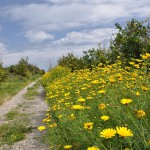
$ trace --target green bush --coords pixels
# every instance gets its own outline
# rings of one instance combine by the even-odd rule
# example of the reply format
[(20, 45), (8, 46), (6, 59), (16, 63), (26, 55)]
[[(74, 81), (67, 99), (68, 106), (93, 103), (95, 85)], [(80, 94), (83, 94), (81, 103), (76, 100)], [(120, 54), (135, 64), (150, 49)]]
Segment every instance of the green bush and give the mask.
[(145, 24), (148, 21), (137, 21), (136, 19), (132, 19), (132, 20), (127, 22), (126, 26), (123, 29), (120, 24), (116, 23), (115, 25), (118, 30), (118, 32), (114, 40), (113, 39), (110, 46), (111, 52), (112, 50), (111, 57), (112, 55), (111, 60), (114, 61), (115, 61), (118, 55), (121, 56), (122, 61), (123, 61), (127, 62), (133, 58), (138, 59), (140, 59), (140, 56), (141, 54), (150, 53), (150, 41), (149, 32), (150, 26)]
[(8, 74), (9, 73), (2, 68), (0, 68), (0, 82), (7, 78)]

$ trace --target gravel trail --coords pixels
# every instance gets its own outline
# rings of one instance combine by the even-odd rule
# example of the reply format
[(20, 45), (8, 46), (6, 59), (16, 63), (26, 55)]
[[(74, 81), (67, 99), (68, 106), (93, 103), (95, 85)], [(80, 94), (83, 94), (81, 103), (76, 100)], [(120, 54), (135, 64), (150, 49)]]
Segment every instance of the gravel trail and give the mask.
[(32, 132), (26, 134), (26, 138), (23, 140), (18, 142), (11, 146), (7, 145), (2, 145), (4, 146), (0, 147), (0, 150), (47, 150), (49, 149), (48, 146), (42, 143), (41, 140), (42, 133), (36, 129), (42, 122), (43, 117), (44, 119), (45, 111), (46, 111), (48, 107), (44, 101), (44, 91), (42, 87), (40, 86), (38, 89), (38, 94), (35, 99), (31, 100), (28, 100), (24, 99), (23, 95), (27, 92), (28, 87), (32, 87), (36, 82), (36, 81), (30, 84), (25, 88), (22, 90), (15, 96), (10, 100), (5, 103), (1, 106), (0, 107), (0, 124), (5, 123), (4, 120), (4, 115), (13, 109), (15, 109), (16, 108), (19, 113), (23, 113), (28, 115), (29, 123), (28, 121), (28, 126), (32, 127)]

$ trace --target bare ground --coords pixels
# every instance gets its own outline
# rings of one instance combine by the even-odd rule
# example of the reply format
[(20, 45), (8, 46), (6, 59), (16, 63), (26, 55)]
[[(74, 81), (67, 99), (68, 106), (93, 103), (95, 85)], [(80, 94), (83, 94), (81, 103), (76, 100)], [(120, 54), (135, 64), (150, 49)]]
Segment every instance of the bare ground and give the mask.
[(33, 82), (25, 88), (18, 93), (18, 94), (8, 101), (1, 106), (0, 107), (0, 124), (6, 123), (5, 120), (5, 114), (6, 114), (10, 111), (16, 109), (21, 113), (27, 114), (29, 120), (28, 125), (28, 126), (32, 127), (32, 132), (26, 134), (26, 138), (23, 140), (18, 142), (11, 146), (7, 145), (2, 145), (4, 146), (0, 147), (0, 150), (45, 150), (49, 149), (48, 146), (41, 142), (42, 141), (41, 137), (42, 137), (41, 132), (37, 130), (37, 128), (42, 122), (43, 117), (44, 119), (45, 111), (46, 111), (48, 107), (44, 101), (44, 91), (42, 87), (39, 87), (38, 92), (39, 93), (34, 100), (28, 100), (24, 99), (23, 95), (27, 92), (27, 88), (33, 86), (36, 82), (37, 81)]

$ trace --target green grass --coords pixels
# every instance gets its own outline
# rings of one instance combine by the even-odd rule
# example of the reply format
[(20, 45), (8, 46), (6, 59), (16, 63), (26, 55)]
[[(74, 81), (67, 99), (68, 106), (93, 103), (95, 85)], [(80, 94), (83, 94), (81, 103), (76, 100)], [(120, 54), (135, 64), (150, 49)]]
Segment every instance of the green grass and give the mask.
[(39, 82), (41, 81), (37, 81), (34, 86), (31, 87), (27, 89), (27, 92), (24, 96), (25, 99), (29, 100), (33, 100), (38, 94), (37, 88), (39, 87), (41, 83)]
[(16, 118), (19, 114), (18, 111), (14, 111), (16, 110), (8, 112), (5, 116), (7, 121), (8, 120), (12, 120)]
[(40, 77), (38, 76), (33, 76), (27, 79), (28, 78), (24, 78), (19, 76), (11, 75), (13, 76), (9, 76), (9, 78), (4, 81), (0, 83), (0, 105), (1, 105), (6, 101), (10, 99), (10, 98), (16, 94), (22, 89), (26, 86), (31, 82), (37, 79), (38, 78)]
[(14, 144), (14, 143), (19, 141), (25, 139), (26, 132), (27, 133), (32, 131), (32, 127), (31, 127), (28, 125), (29, 121), (28, 115), (26, 114), (18, 113), (20, 112), (16, 109), (17, 110), (13, 110), (9, 112), (5, 115), (5, 119), (7, 122), (7, 123), (0, 125), (0, 146), (4, 145), (2, 144), (6, 144), (10, 145)]
[(0, 146), (4, 144), (6, 144), (10, 145), (16, 142), (24, 139), (25, 137), (25, 133), (31, 132), (32, 127), (31, 129), (31, 127), (26, 127), (22, 125), (14, 124), (4, 124), (0, 126)]

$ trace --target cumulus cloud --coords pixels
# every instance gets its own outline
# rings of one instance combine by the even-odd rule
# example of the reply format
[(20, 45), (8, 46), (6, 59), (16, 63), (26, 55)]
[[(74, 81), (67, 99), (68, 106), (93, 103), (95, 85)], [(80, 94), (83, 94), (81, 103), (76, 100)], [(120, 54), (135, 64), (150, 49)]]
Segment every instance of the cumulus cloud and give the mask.
[(55, 44), (65, 45), (72, 44), (85, 44), (85, 43), (89, 45), (89, 44), (94, 43), (96, 44), (97, 43), (101, 42), (105, 40), (108, 40), (112, 37), (110, 36), (116, 32), (117, 31), (113, 28), (102, 28), (104, 29), (100, 28), (102, 29), (95, 29), (90, 31), (86, 31), (80, 32), (75, 31), (67, 33), (68, 34), (64, 37), (58, 40), (53, 42)]
[(27, 34), (26, 32), (25, 37), (31, 41), (31, 42), (35, 43), (39, 43), (45, 40), (52, 39), (55, 37), (51, 34), (49, 34), (43, 31), (34, 32), (32, 31), (27, 31)]
[[(132, 17), (136, 14), (136, 15), (140, 15), (143, 17), (148, 17), (144, 15), (147, 15), (150, 11), (150, 1), (148, 0), (139, 1), (131, 0), (92, 0), (93, 1), (87, 0), (46, 0), (56, 5), (53, 5), (48, 3), (36, 4), (32, 4), (13, 6), (7, 7), (4, 11), (4, 13), (7, 13), (11, 18), (12, 19), (16, 21), (21, 21), (25, 28), (29, 30), (37, 29), (38, 30), (53, 31), (57, 31), (73, 29), (77, 28), (86, 27), (92, 25), (107, 24), (119, 18)], [(145, 4), (147, 5), (142, 5)], [(146, 9), (147, 11), (144, 10)]]

